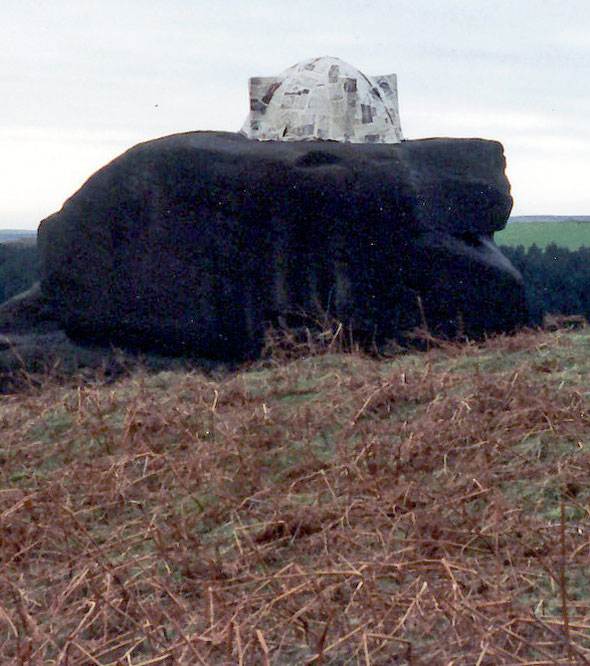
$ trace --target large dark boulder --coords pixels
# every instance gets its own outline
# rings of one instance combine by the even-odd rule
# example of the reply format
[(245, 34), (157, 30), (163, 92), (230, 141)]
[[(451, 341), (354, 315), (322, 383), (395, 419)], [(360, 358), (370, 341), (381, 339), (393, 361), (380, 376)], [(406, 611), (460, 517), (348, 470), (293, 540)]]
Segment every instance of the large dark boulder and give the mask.
[(479, 336), (488, 331), (503, 331), (516, 327), (525, 317), (521, 277), (493, 243), (493, 233), (505, 225), (512, 205), (501, 144), (477, 139), (428, 139), (392, 145), (355, 145), (332, 142), (257, 142), (232, 133), (194, 132), (166, 137), (136, 146), (93, 175), (60, 211), (41, 223), (38, 236), (44, 296), (50, 300), (68, 334), (82, 340), (225, 359), (257, 355), (267, 326), (279, 320), (295, 325), (302, 317), (328, 314), (350, 326), (362, 341), (381, 343), (425, 322), (435, 334)]

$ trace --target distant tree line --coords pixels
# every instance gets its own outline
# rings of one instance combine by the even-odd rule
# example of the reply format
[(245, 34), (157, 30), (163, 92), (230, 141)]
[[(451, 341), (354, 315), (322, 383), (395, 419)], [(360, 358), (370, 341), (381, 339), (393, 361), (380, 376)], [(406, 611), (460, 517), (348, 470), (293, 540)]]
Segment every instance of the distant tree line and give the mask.
[(39, 280), (39, 265), (37, 248), (35, 243), (17, 242), (11, 243), (0, 243), (0, 302), (7, 300), (31, 287), (33, 283)]
[(523, 275), (532, 325), (541, 325), (544, 314), (583, 315), (590, 321), (590, 247), (583, 247), (574, 251), (551, 243), (544, 250), (533, 244), (528, 250), (521, 246), (515, 247), (501, 246), (501, 250), (504, 254)]

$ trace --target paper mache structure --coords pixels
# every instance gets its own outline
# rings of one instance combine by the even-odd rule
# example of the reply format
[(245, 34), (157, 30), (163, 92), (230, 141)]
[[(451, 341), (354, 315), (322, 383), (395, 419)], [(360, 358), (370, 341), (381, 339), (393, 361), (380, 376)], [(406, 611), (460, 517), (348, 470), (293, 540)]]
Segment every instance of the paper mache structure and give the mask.
[(249, 139), (266, 140), (292, 141), (321, 139), (350, 143), (400, 143), (403, 139), (399, 116), (397, 89), (397, 78), (395, 74), (371, 77), (367, 76), (349, 64), (335, 57), (322, 57), (303, 61), (285, 70), (276, 77), (254, 77), (249, 80), (250, 96), (250, 113), (240, 131)]

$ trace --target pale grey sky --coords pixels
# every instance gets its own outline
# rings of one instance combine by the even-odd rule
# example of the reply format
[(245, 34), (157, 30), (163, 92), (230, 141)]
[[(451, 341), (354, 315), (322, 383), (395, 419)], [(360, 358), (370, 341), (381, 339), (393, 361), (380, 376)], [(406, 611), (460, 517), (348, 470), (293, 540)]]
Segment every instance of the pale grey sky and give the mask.
[(395, 72), (398, 76), (401, 123), (406, 139), (435, 136), (478, 137), (500, 140), (504, 144), (515, 203), (514, 214), (590, 214), (590, 0), (127, 0), (2, 0), (0, 79), (0, 228), (36, 227), (41, 219), (59, 209), (93, 172), (136, 143), (175, 132), (210, 129), (239, 130), (248, 111), (248, 76), (276, 74), (301, 60), (326, 54), (341, 58), (370, 75)]

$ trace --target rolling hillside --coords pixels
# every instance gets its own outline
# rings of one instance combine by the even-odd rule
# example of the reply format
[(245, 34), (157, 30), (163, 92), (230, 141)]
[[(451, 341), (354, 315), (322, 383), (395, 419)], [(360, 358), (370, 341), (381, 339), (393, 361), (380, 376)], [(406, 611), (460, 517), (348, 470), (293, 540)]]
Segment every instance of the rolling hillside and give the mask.
[(37, 234), (37, 230), (11, 229), (0, 229), (0, 243), (24, 239), (24, 240), (31, 239), (36, 239)]
[(314, 344), (292, 347), (287, 339), (270, 341), (267, 361), (236, 371), (167, 370), (151, 374), (127, 358), (128, 371), (116, 381), (99, 372), (57, 380), (52, 369), (42, 376), (22, 373), (23, 390), (0, 398), (0, 567), (0, 662), (4, 664), (285, 664), (585, 664), (590, 658), (590, 364), (588, 331), (526, 332), (481, 343), (444, 344), (425, 338), (429, 351), (374, 358), (343, 350), (339, 329)]
[(582, 247), (590, 247), (590, 217), (563, 218), (556, 216), (550, 217), (534, 216), (520, 218), (516, 217), (510, 219), (505, 229), (495, 234), (494, 239), (497, 244), (515, 247), (522, 246), (527, 249), (534, 244), (542, 249), (552, 244), (572, 250), (576, 250)]

